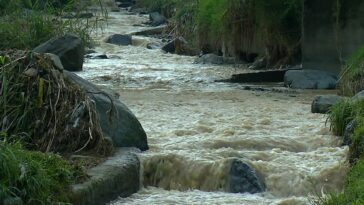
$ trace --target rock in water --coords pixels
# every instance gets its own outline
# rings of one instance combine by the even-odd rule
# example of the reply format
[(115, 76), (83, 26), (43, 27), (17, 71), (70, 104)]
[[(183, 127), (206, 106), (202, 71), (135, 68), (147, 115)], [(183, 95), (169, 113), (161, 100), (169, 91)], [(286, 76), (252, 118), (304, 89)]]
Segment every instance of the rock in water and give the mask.
[(337, 79), (338, 81), (337, 76), (327, 72), (319, 70), (289, 70), (291, 71), (287, 71), (284, 77), (284, 83), (286, 87), (294, 88), (295, 89), (335, 89), (336, 87)]
[[(148, 150), (147, 138), (146, 134), (140, 123), (133, 113), (118, 99), (117, 99), (112, 95), (106, 93), (93, 84), (85, 80), (73, 73), (65, 71), (65, 75), (82, 88), (87, 92), (90, 97), (94, 100), (96, 104), (96, 108), (99, 115), (100, 124), (103, 132), (105, 134), (111, 138), (115, 147), (134, 147), (138, 148), (143, 151)], [(109, 110), (114, 107), (114, 112)]]
[(51, 53), (57, 55), (60, 59), (64, 68), (69, 71), (82, 71), (84, 56), (85, 51), (84, 49), (84, 45), (81, 38), (73, 34), (65, 34), (64, 36), (58, 37), (53, 38), (46, 42), (33, 49), (34, 52), (39, 53)]
[(118, 45), (124, 46), (131, 45), (132, 43), (132, 36), (130, 35), (115, 34), (110, 36), (109, 36), (107, 40), (105, 41), (108, 43)]
[(233, 193), (246, 193), (246, 192), (254, 194), (255, 193), (263, 192), (265, 190), (265, 186), (264, 185), (259, 178), (256, 173), (250, 166), (243, 162), (237, 159), (233, 159), (231, 163), (231, 165), (227, 187), (227, 191)]
[(330, 108), (341, 100), (343, 98), (337, 95), (320, 95), (315, 97), (312, 103), (311, 108), (312, 113), (318, 113), (325, 114), (329, 112)]

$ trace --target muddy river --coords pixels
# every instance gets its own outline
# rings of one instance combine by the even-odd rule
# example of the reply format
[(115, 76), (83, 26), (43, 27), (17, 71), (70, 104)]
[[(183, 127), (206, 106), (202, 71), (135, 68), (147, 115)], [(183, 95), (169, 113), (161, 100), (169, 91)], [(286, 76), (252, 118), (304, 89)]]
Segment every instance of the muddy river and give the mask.
[[(99, 85), (110, 87), (119, 93), (121, 99), (137, 116), (147, 133), (150, 150), (139, 154), (142, 165), (142, 182), (143, 186), (139, 192), (127, 198), (121, 198), (110, 203), (114, 205), (125, 204), (230, 204), (263, 205), (267, 204), (291, 205), (310, 204), (310, 197), (318, 194), (340, 190), (347, 170), (346, 159), (348, 148), (339, 146), (340, 142), (330, 131), (324, 115), (310, 113), (310, 104), (314, 96), (325, 91), (304, 91), (285, 88), (278, 84), (270, 85), (249, 85), (268, 88), (266, 91), (245, 90), (243, 84), (216, 83), (215, 80), (227, 78), (236, 73), (248, 71), (242, 66), (221, 66), (193, 64), (195, 57), (182, 56), (164, 53), (159, 49), (147, 49), (146, 45), (151, 42), (161, 43), (161, 40), (147, 37), (133, 36), (133, 46), (118, 46), (104, 43), (104, 39), (111, 34), (126, 34), (145, 29), (142, 23), (148, 21), (148, 16), (131, 15), (126, 12), (111, 13), (109, 21), (103, 32), (95, 36), (97, 43), (96, 52), (108, 55), (110, 59), (88, 59), (79, 75)], [(266, 192), (258, 194), (224, 193), (225, 177), (231, 159), (240, 159), (253, 167), (265, 183)]]

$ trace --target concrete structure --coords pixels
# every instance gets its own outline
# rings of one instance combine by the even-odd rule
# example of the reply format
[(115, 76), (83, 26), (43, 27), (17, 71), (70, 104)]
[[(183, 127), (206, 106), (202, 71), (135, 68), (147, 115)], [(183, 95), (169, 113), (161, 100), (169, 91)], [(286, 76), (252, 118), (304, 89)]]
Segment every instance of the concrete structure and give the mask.
[[(364, 0), (304, 0), (303, 31), (302, 53), (303, 67), (305, 69), (318, 69), (338, 73), (340, 72), (341, 67), (352, 54), (359, 48), (364, 45)], [(339, 21), (337, 21), (337, 14), (339, 14)]]

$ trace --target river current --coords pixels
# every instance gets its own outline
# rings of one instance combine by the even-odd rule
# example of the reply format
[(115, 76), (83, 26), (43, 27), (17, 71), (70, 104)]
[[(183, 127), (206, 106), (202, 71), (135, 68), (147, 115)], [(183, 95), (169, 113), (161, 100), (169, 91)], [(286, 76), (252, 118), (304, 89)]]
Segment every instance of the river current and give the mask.
[[(216, 83), (215, 80), (229, 78), (232, 74), (248, 71), (242, 66), (222, 66), (193, 64), (195, 57), (182, 56), (164, 53), (159, 49), (152, 50), (145, 47), (150, 42), (161, 43), (161, 40), (149, 37), (133, 36), (133, 46), (120, 46), (104, 43), (105, 38), (112, 34), (127, 34), (147, 28), (141, 24), (149, 19), (147, 15), (132, 15), (124, 11), (109, 14), (108, 26), (94, 38), (97, 42), (96, 52), (108, 55), (110, 59), (87, 59), (83, 70), (79, 75), (99, 85), (109, 87), (118, 92), (122, 101), (134, 112), (147, 133), (150, 150), (139, 154), (142, 166), (142, 174), (141, 178), (143, 186), (139, 192), (127, 198), (121, 198), (110, 203), (114, 205), (125, 204), (195, 204), (298, 205), (310, 204), (310, 197), (334, 191), (340, 191), (347, 171), (346, 159), (348, 148), (339, 146), (341, 142), (330, 131), (324, 115), (310, 113), (310, 105), (314, 96), (328, 91), (306, 91), (283, 88), (280, 84), (268, 85), (248, 85), (252, 87), (265, 87), (266, 91), (245, 90), (243, 84)], [(259, 194), (236, 194), (224, 192), (225, 178), (231, 159), (240, 159), (253, 167), (264, 181), (267, 191)]]

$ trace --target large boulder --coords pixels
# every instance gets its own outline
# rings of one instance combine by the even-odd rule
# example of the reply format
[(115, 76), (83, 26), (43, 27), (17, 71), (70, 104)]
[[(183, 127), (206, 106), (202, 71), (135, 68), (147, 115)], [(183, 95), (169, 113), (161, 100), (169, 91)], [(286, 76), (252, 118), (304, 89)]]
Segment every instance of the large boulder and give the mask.
[(328, 113), (331, 107), (343, 99), (341, 97), (337, 95), (320, 95), (315, 97), (311, 105), (311, 109), (312, 113), (319, 113), (324, 114)]
[(166, 23), (166, 18), (158, 12), (153, 12), (149, 14), (149, 16), (151, 23), (152, 26), (159, 26)]
[(132, 43), (132, 37), (131, 35), (115, 34), (110, 36), (109, 36), (106, 41), (107, 43), (123, 46), (131, 45)]
[(148, 150), (147, 138), (146, 134), (137, 118), (135, 116), (119, 99), (115, 98), (115, 95), (107, 93), (99, 88), (93, 84), (85, 80), (73, 73), (65, 71), (65, 75), (70, 79), (77, 84), (86, 91), (91, 98), (95, 101), (97, 111), (99, 115), (100, 124), (103, 132), (105, 134), (111, 138), (115, 147), (134, 147), (138, 148), (143, 151)]
[(284, 77), (284, 83), (286, 87), (288, 87), (296, 89), (334, 89), (336, 88), (336, 84), (338, 79), (337, 76), (327, 72), (318, 70), (289, 70), (291, 71), (287, 71)]
[(116, 150), (115, 154), (104, 162), (86, 171), (89, 177), (90, 178), (81, 184), (72, 185), (71, 190), (70, 197), (69, 197), (72, 204), (83, 205), (93, 205), (106, 204), (112, 200), (116, 199), (119, 197), (127, 197), (139, 191), (140, 187), (140, 162), (137, 155), (135, 153), (136, 151), (131, 148), (121, 148)]
[(82, 39), (77, 36), (73, 34), (66, 34), (63, 36), (53, 38), (46, 42), (33, 49), (34, 52), (41, 53), (51, 53), (57, 55), (60, 59), (64, 68), (69, 71), (81, 71), (83, 66), (84, 55), (85, 51), (84, 46)]
[(264, 184), (260, 179), (253, 168), (252, 168), (247, 164), (237, 159), (233, 159), (231, 163), (228, 182), (227, 185), (227, 191), (233, 193), (246, 193), (246, 192), (254, 194), (255, 193), (264, 192), (265, 188)]

